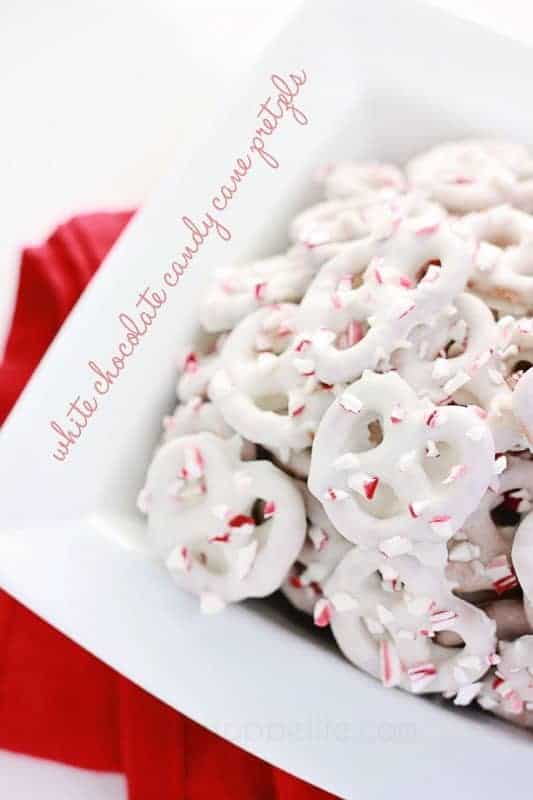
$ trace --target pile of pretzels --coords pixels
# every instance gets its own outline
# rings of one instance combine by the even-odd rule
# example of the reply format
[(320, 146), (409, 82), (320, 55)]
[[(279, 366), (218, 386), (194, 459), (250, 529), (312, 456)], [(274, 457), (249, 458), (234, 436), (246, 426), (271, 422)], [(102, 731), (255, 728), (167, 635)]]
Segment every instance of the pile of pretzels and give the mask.
[(218, 269), (200, 304), (198, 337), (180, 357), (176, 411), (163, 419), (163, 433), (137, 501), (147, 519), (147, 537), (153, 551), (181, 587), (199, 596), (202, 612), (215, 613), (228, 604), (281, 591), (298, 610), (313, 616), (316, 626), (329, 626), (340, 649), (352, 663), (390, 686), (416, 693), (439, 693), (461, 706), (476, 701), (481, 707), (524, 726), (533, 727), (533, 368), (533, 209), (533, 158), (524, 146), (492, 139), (444, 143), (412, 159), (402, 169), (387, 163), (347, 162), (325, 165), (316, 175), (324, 200), (298, 214), (288, 228), (289, 249), (272, 257)]

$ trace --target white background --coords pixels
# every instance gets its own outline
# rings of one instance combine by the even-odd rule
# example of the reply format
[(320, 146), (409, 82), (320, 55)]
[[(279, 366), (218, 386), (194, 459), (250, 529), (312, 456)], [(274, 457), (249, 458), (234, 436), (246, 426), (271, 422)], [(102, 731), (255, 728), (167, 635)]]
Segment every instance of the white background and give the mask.
[[(222, 2), (162, 0), (0, 0), (0, 18), (0, 344), (6, 328), (16, 280), (17, 255), (21, 245), (38, 241), (58, 223), (75, 212), (134, 206), (142, 202), (176, 152), (186, 153), (193, 147), (197, 130), (216, 123), (216, 109), (231, 105), (234, 92), (261, 50), (292, 12), (299, 0)], [(126, 797), (124, 782), (121, 777), (98, 775), (0, 752), (0, 796), (14, 800), (45, 798), (57, 800), (116, 800)], [(533, 9), (527, 0), (434, 0), (437, 4), (533, 43)], [(443, 69), (447, 55), (442, 53)]]

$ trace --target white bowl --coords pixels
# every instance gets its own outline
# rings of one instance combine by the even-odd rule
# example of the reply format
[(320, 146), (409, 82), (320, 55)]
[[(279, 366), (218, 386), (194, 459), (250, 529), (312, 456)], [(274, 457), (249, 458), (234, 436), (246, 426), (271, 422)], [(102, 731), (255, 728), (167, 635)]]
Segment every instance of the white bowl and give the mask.
[[(0, 583), (5, 589), (106, 662), (188, 716), (270, 762), (342, 796), (362, 798), (398, 797), (477, 798), (507, 792), (515, 798), (530, 797), (531, 737), (490, 717), (385, 689), (346, 663), (336, 651), (267, 602), (245, 604), (213, 617), (201, 617), (194, 599), (178, 591), (162, 568), (143, 554), (143, 520), (135, 509), (135, 498), (159, 430), (161, 414), (173, 404), (177, 351), (196, 328), (196, 305), (214, 265), (270, 251), (284, 243), (287, 221), (312, 195), (310, 175), (321, 160), (354, 157), (401, 160), (439, 140), (470, 135), (502, 135), (533, 144), (532, 50), (437, 10), (400, 0), (307, 2), (262, 59), (241, 97), (183, 170), (174, 169), (118, 242), (58, 336), (6, 424), (0, 438)], [(260, 103), (275, 92), (269, 77), (304, 70), (308, 78), (295, 102), (310, 120), (304, 127), (285, 115), (267, 145), (280, 163), (275, 170), (256, 157), (227, 209), (217, 215), (233, 236), (227, 243), (211, 232), (107, 395), (99, 397), (99, 407), (64, 462), (53, 459), (56, 438), (49, 421), (65, 424), (69, 402), (94, 396), (91, 360), (108, 367), (124, 332), (117, 315), (134, 314), (138, 292), (161, 287), (163, 274), (190, 240), (181, 216), (200, 221), (220, 186), (249, 147)], [(213, 121), (200, 120), (199, 133)]]

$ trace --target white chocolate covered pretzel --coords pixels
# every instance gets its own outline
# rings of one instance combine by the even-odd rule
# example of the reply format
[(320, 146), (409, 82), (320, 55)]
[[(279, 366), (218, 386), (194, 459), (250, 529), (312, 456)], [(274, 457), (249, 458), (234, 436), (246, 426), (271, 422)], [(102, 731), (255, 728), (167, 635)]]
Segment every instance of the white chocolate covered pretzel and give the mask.
[(215, 332), (229, 330), (239, 323), (245, 316), (264, 306), (280, 302), (291, 302), (300, 300), (316, 272), (317, 260), (310, 257), (307, 247), (295, 246), (285, 253), (252, 262), (245, 265), (220, 268), (215, 275), (215, 281), (209, 288), (200, 308), (200, 321), (206, 330)]
[(362, 378), (347, 388), (330, 407), (323, 417), (315, 437), (308, 485), (313, 494), (322, 502), (329, 517), (343, 535), (355, 543), (377, 548), (389, 555), (412, 552), (414, 542), (441, 543), (449, 539), (477, 507), (494, 476), (494, 447), (490, 430), (473, 409), (460, 407), (438, 408), (422, 403), (405, 381), (393, 372), (381, 375), (366, 371)]
[[(453, 595), (441, 572), (422, 566), (412, 555), (388, 559), (375, 551), (365, 551), (357, 548), (346, 555), (324, 587), (332, 631), (341, 650), (352, 663), (379, 679), (388, 687), (396, 686), (417, 694), (438, 692), (455, 693), (481, 678), (489, 668), (491, 656), (495, 648), (495, 624), (480, 610)], [(442, 631), (452, 631), (462, 637), (463, 647), (449, 648), (438, 643), (435, 636)]]
[(357, 197), (344, 200), (335, 200), (319, 203), (306, 209), (296, 216), (288, 230), (291, 240), (311, 248), (319, 248), (329, 244), (364, 238), (372, 235), (383, 236), (390, 232), (404, 219), (416, 220), (420, 227), (431, 225), (441, 220), (445, 215), (444, 210), (436, 204), (429, 202), (422, 192), (405, 192), (384, 200), (364, 201)]
[(468, 293), (462, 293), (436, 317), (416, 327), (392, 356), (391, 364), (419, 395), (439, 404), (452, 402), (463, 405), (477, 405), (484, 412), (494, 437), (497, 451), (523, 450), (527, 445), (512, 411), (512, 390), (505, 380), (508, 369), (503, 357), (508, 346), (503, 343), (502, 324), (496, 323), (489, 309), (483, 301)]
[(406, 174), (412, 185), (425, 191), (436, 201), (455, 214), (463, 214), (474, 211), (481, 211), (508, 201), (527, 210), (532, 210), (533, 191), (531, 161), (527, 149), (517, 144), (496, 140), (466, 140), (441, 144), (414, 158), (406, 166)]
[(148, 516), (148, 537), (156, 555), (164, 560), (172, 575), (181, 587), (201, 597), (203, 610), (212, 611), (247, 597), (260, 597), (270, 594), (280, 586), (301, 548), (306, 530), (304, 505), (298, 490), (282, 472), (267, 461), (241, 462), (238, 450), (241, 443), (219, 439), (208, 432), (176, 439), (162, 446), (156, 453), (148, 471), (146, 484), (141, 496), (141, 504)]
[(282, 461), (288, 461), (292, 451), (301, 451), (310, 447), (318, 422), (334, 397), (332, 387), (317, 380), (294, 336), (294, 318), (296, 307), (289, 304), (262, 309), (247, 317), (231, 332), (222, 351), (222, 369), (213, 377), (209, 389), (210, 397), (226, 422), (242, 436), (277, 452)]
[(511, 550), (515, 533), (521, 521), (533, 508), (533, 461), (507, 456), (507, 469), (499, 476), (497, 488), (489, 489), (476, 509), (448, 542), (448, 563), (445, 574), (455, 585), (455, 589), (460, 595), (484, 591), (492, 591), (501, 595), (514, 589), (519, 585), (511, 564)]
[(483, 298), (490, 307), (501, 311), (516, 314), (525, 314), (533, 310), (533, 217), (507, 205), (465, 216), (461, 221), (461, 227), (476, 239), (478, 246), (474, 259), (473, 270), (469, 280), (469, 289)]
[(320, 269), (301, 302), (297, 322), (299, 332), (312, 343), (307, 357), (312, 359), (318, 378), (330, 383), (354, 380), (366, 369), (374, 369), (389, 356), (416, 326), (436, 316), (464, 287), (470, 266), (471, 245), (443, 223), (414, 229), (406, 219), (393, 234), (384, 239), (370, 237), (354, 242)]
[(343, 161), (336, 163), (326, 164), (319, 169), (315, 175), (315, 179), (322, 187), (326, 199), (331, 200), (351, 198), (360, 199), (366, 202), (385, 199), (394, 196), (405, 189), (406, 183), (404, 176), (399, 168), (391, 164), (378, 162), (350, 161)]
[(354, 546), (340, 535), (326, 515), (321, 505), (310, 493), (304, 484), (299, 484), (306, 510), (307, 522), (307, 534), (304, 544), (281, 589), (292, 605), (312, 616), (317, 600), (323, 595), (322, 586), (347, 552)]

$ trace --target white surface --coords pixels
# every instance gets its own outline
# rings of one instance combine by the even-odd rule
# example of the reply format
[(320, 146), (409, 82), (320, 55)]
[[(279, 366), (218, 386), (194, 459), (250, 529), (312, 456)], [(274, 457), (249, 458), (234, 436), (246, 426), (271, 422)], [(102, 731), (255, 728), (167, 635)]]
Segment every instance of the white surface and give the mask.
[[(17, 3), (3, 4), (0, 13), (0, 92), (3, 110), (0, 134), (0, 211), (3, 225), (0, 246), (0, 337), (14, 275), (15, 251), (25, 241), (39, 238), (63, 216), (78, 210), (138, 204), (177, 146), (186, 153), (198, 130), (213, 121), (209, 112), (241, 69), (246, 71), (258, 48), (278, 26), (289, 9), (290, 2), (232, 4), (232, 10), (216, 3), (216, 10), (203, 11), (209, 4), (121, 0), (88, 4), (79, 0), (43, 4), (36, 0), (21, 0)], [(68, 773), (68, 781), (77, 772), (34, 760), (32, 766), (10, 754), (0, 754), (0, 797), (35, 797), (35, 787), (39, 785), (39, 797), (70, 798), (92, 797), (85, 774), (74, 794), (60, 773)], [(441, 0), (440, 4), (483, 21), (511, 35), (533, 42), (533, 14), (530, 4), (519, 0)], [(249, 720), (248, 739), (279, 737), (279, 729), (257, 731)], [(439, 57), (444, 65), (455, 48), (444, 48), (439, 37)], [(109, 782), (98, 797), (119, 797), (124, 789), (113, 791)], [(50, 598), (50, 609), (61, 613), (61, 596)], [(20, 792), (3, 792), (3, 781)], [(367, 731), (362, 736), (376, 739), (377, 732)], [(232, 31), (232, 48), (225, 44)], [(218, 164), (225, 164), (221, 150)], [(514, 777), (509, 772), (509, 790)]]
[(101, 773), (64, 766), (53, 762), (0, 751), (0, 797), (4, 800), (127, 800), (126, 784), (123, 776)]

